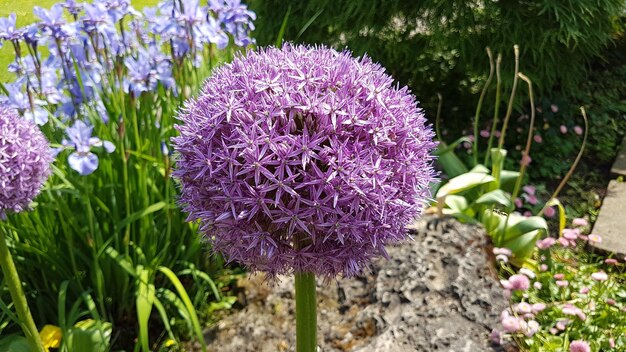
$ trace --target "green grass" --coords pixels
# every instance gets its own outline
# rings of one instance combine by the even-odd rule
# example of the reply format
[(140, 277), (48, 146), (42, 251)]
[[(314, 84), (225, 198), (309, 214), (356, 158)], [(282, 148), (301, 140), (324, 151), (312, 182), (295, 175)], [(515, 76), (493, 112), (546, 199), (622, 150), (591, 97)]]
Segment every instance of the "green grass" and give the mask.
[[(0, 0), (0, 18), (7, 17), (12, 13), (17, 14), (17, 25), (20, 27), (35, 22), (37, 19), (32, 12), (33, 6), (39, 6), (45, 8), (49, 8), (62, 0)], [(7, 67), (14, 59), (14, 54), (12, 46), (8, 43), (4, 43), (4, 46), (0, 50), (0, 82), (8, 82), (13, 80), (13, 75), (8, 72)], [(158, 0), (131, 0), (132, 5), (137, 9), (141, 9), (146, 6), (152, 6), (158, 3)]]

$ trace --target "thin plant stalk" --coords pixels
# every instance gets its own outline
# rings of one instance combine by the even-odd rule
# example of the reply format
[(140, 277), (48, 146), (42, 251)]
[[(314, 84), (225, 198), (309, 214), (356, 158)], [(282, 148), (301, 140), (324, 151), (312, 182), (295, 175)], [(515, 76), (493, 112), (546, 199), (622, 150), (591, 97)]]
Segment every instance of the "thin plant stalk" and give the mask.
[(522, 73), (518, 73), (519, 78), (526, 82), (528, 85), (531, 112), (530, 113), (530, 122), (526, 145), (524, 151), (522, 155), (522, 159), (519, 171), (519, 176), (516, 181), (514, 189), (512, 193), (511, 199), (516, 199), (517, 196), (520, 190), (523, 178), (530, 159), (529, 158), (530, 150), (532, 143), (533, 133), (535, 118), (535, 107), (533, 95), (532, 82), (529, 78)]
[(511, 92), (509, 100), (505, 117), (503, 121), (503, 125), (502, 127), (498, 145), (498, 148), (503, 149), (506, 132), (512, 111), (516, 93), (518, 81), (519, 65), (519, 46), (514, 44), (515, 67), (513, 83)]
[(438, 101), (436, 117), (435, 122), (435, 130), (437, 138), (440, 142), (443, 142), (443, 135), (441, 134), (440, 127), (440, 123), (441, 113), (443, 101), (442, 95), (439, 93), (437, 93)]
[(484, 165), (487, 166), (489, 161), (491, 147), (492, 149), (494, 135), (499, 122), (499, 109), (501, 101), (501, 67), (502, 55), (498, 54), (496, 61), (496, 94), (493, 121), (488, 141), (487, 148), (487, 152), (485, 156)]
[(558, 186), (555, 191), (548, 200), (537, 216), (542, 216), (546, 210), (550, 205), (550, 201), (557, 198), (559, 194), (572, 175), (578, 164), (579, 163), (585, 149), (588, 136), (588, 132), (589, 128), (588, 124), (588, 120), (585, 109), (581, 105), (580, 109), (585, 125), (585, 129), (582, 144), (577, 156), (567, 173)]
[(473, 163), (475, 167), (478, 163), (478, 130), (480, 114), (485, 96), (488, 89), (491, 84), (493, 78), (494, 72), (494, 65), (493, 56), (489, 47), (487, 47), (486, 51), (489, 58), (490, 69), (488, 77), (482, 90), (480, 95), (475, 114), (474, 121), (474, 131), (473, 154)]
[(316, 290), (315, 275), (310, 272), (296, 272), (295, 277), (296, 315), (296, 352), (315, 352), (317, 348), (317, 325), (316, 302)]
[(22, 285), (10, 252), (7, 245), (4, 227), (0, 226), (0, 264), (9, 289), (20, 324), (26, 337), (34, 348), (36, 352), (44, 352), (45, 350), (35, 323), (32, 316), (24, 293), (22, 289)]

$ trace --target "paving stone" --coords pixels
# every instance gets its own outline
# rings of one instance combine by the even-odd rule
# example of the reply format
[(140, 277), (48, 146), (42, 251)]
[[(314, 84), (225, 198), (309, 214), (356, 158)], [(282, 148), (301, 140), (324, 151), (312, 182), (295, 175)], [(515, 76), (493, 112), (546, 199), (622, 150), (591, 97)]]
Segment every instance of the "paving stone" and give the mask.
[(611, 174), (614, 176), (626, 176), (626, 137), (622, 142), (621, 148), (611, 169)]
[(596, 248), (626, 256), (626, 183), (612, 180), (609, 184), (600, 212), (593, 229), (592, 233), (602, 236), (602, 242), (594, 245)]

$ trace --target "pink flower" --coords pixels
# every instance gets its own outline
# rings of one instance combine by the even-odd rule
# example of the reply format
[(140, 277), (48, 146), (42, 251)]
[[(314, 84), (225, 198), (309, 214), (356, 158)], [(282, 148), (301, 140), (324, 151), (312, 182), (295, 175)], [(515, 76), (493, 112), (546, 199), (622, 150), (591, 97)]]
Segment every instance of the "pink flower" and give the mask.
[(546, 304), (540, 303), (534, 303), (531, 308), (533, 313), (538, 313), (546, 309)]
[(538, 200), (537, 201), (537, 197), (533, 194), (528, 194), (526, 197), (527, 201), (532, 205), (536, 205)]
[(552, 237), (547, 237), (543, 239), (538, 241), (537, 240), (536, 246), (540, 249), (545, 249), (549, 248), (556, 243), (556, 239), (555, 239)]
[(585, 294), (589, 293), (590, 289), (587, 287), (582, 287), (579, 291), (580, 294)]
[(566, 228), (564, 229), (563, 230), (563, 237), (569, 240), (576, 240), (580, 234), (580, 230), (578, 229), (572, 229)]
[(568, 130), (566, 126), (565, 125), (561, 125), (560, 127), (560, 131), (562, 134), (566, 134)]
[(518, 208), (522, 208), (523, 204), (523, 202), (520, 198), (516, 198), (514, 202), (516, 207)]
[(491, 333), (490, 336), (490, 338), (491, 342), (497, 345), (501, 345), (503, 342), (503, 336), (502, 332), (494, 328)]
[(541, 264), (540, 267), (540, 271), (543, 272), (547, 271), (548, 269), (548, 268), (547, 264)]
[(568, 303), (563, 306), (562, 309), (563, 314), (568, 315), (578, 315), (583, 312), (582, 311), (581, 309), (573, 305)]
[(547, 207), (544, 213), (545, 216), (551, 218), (555, 216), (556, 214), (556, 209), (555, 211), (554, 207)]
[(538, 290), (541, 290), (542, 288), (542, 284), (539, 282), (537, 281), (533, 283), (533, 287)]
[(553, 113), (557, 113), (559, 110), (558, 106), (554, 104), (551, 104), (550, 108)]
[(535, 273), (531, 270), (527, 268), (521, 268), (519, 271), (519, 273), (526, 275), (529, 279), (533, 279), (536, 277)]
[(583, 134), (583, 130), (580, 126), (576, 125), (578, 126), (574, 126), (574, 131), (577, 135), (581, 135)]
[(501, 254), (500, 254), (495, 257), (496, 261), (506, 263), (508, 263), (509, 259), (509, 257), (505, 255)]
[(574, 226), (581, 227), (588, 226), (588, 222), (586, 219), (582, 218), (574, 218), (572, 222), (573, 227)]
[(533, 215), (532, 212), (528, 211), (525, 211), (523, 214), (523, 216), (527, 217), (531, 217)]
[(557, 329), (562, 331), (566, 329), (566, 327), (569, 323), (569, 320), (567, 319), (562, 319), (557, 321), (556, 326)]
[(609, 344), (610, 348), (615, 348), (615, 339), (611, 337), (610, 339), (609, 337)]
[(591, 351), (590, 347), (588, 343), (582, 340), (575, 340), (570, 343), (570, 346), (569, 351), (572, 352), (589, 352)]
[(617, 303), (616, 302), (614, 299), (608, 298), (607, 300), (606, 298), (606, 303), (609, 305), (613, 306)]
[(557, 286), (562, 287), (567, 287), (569, 284), (570, 283), (566, 280), (557, 280), (556, 283)]
[(619, 262), (615, 259), (613, 258), (609, 258), (604, 261), (606, 263), (604, 264), (613, 265), (617, 265), (618, 263)]
[(533, 320), (531, 320), (526, 323), (522, 324), (522, 329), (524, 333), (527, 337), (531, 337), (532, 336), (540, 330), (540, 325), (537, 321)]
[(489, 130), (481, 130), (480, 132), (480, 136), (484, 138), (488, 138), (490, 135), (490, 134)]
[(520, 159), (520, 164), (524, 166), (528, 166), (532, 161), (532, 158), (524, 153), (523, 154), (521, 161)]
[(509, 256), (509, 258), (512, 254), (512, 252), (509, 248), (501, 247), (494, 247), (492, 251), (494, 255), (502, 255)]
[(523, 302), (517, 303), (519, 304), (514, 305), (513, 309), (516, 313), (520, 314), (524, 314), (531, 313), (532, 311), (532, 307), (529, 303)]
[(522, 188), (525, 193), (529, 195), (535, 195), (536, 193), (536, 189), (535, 187), (530, 185), (525, 185), (527, 186), (523, 186), (523, 188)]
[(560, 280), (564, 279), (565, 275), (562, 273), (558, 273), (553, 276), (553, 278), (556, 280)]
[(596, 272), (591, 274), (592, 279), (596, 280), (597, 281), (605, 281), (608, 279), (608, 275), (605, 272), (601, 271), (600, 272)]
[(501, 135), (501, 131), (497, 130), (494, 132), (494, 137), (499, 138)]
[(513, 316), (508, 315), (504, 317), (503, 317), (501, 321), (504, 331), (510, 333), (514, 333), (519, 331), (521, 327), (521, 322), (522, 320), (518, 318)]
[(542, 143), (543, 139), (542, 139), (541, 135), (534, 135), (534, 137), (533, 138), (536, 143)]
[(602, 241), (602, 237), (599, 235), (593, 234), (589, 234), (588, 237), (589, 242), (596, 243), (601, 243)]
[(561, 245), (561, 246), (565, 247), (569, 247), (570, 245), (570, 241), (567, 239), (563, 237), (560, 237), (558, 240), (558, 241)]
[(510, 287), (509, 289), (514, 290), (527, 291), (530, 286), (530, 282), (527, 276), (519, 274), (516, 274), (511, 276), (508, 280)]

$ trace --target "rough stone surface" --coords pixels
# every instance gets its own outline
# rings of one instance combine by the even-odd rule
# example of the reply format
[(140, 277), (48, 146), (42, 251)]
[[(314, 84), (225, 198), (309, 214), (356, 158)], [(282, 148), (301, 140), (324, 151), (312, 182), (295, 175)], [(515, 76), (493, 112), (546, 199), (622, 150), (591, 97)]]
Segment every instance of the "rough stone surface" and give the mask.
[[(414, 226), (415, 240), (389, 249), (390, 260), (381, 259), (372, 264), (370, 272), (358, 277), (324, 284), (318, 283), (318, 329), (319, 351), (326, 352), (349, 351), (368, 352), (439, 351), (474, 352), (503, 350), (489, 343), (489, 333), (498, 323), (499, 314), (507, 304), (500, 287), (489, 255), (490, 249), (487, 238), (482, 229), (445, 219), (434, 229), (427, 229), (427, 222), (423, 219)], [(264, 278), (259, 275), (241, 281), (243, 309), (221, 319), (206, 335), (210, 342), (209, 351), (232, 352), (259, 352), (294, 351), (295, 333), (293, 279), (286, 277), (272, 287), (262, 283)]]
[(611, 169), (611, 174), (614, 176), (626, 176), (626, 140), (625, 138), (622, 142), (621, 148)]
[(592, 233), (602, 236), (602, 242), (595, 244), (597, 248), (622, 255), (626, 255), (626, 228), (624, 225), (624, 219), (626, 215), (626, 183), (611, 180), (609, 184), (599, 215), (594, 225)]

